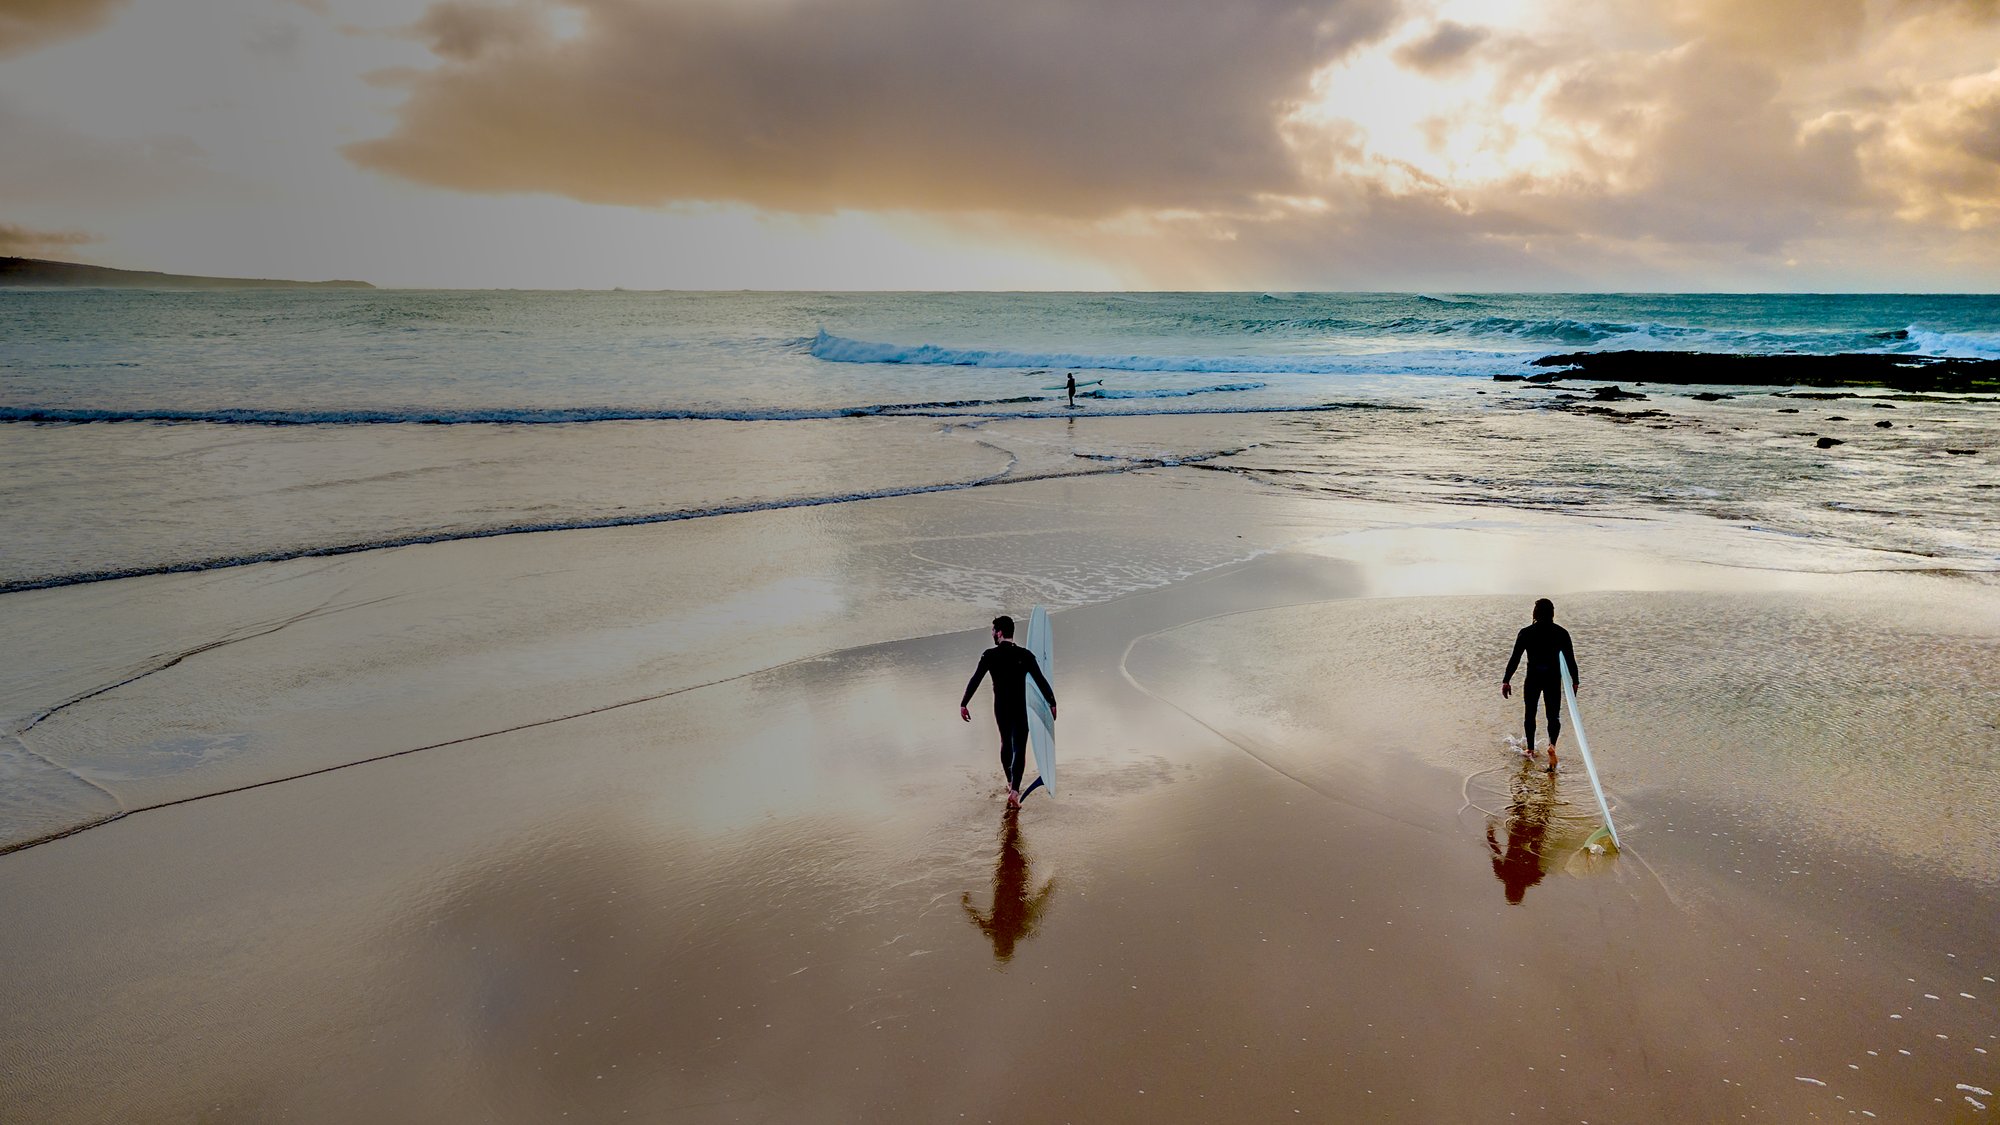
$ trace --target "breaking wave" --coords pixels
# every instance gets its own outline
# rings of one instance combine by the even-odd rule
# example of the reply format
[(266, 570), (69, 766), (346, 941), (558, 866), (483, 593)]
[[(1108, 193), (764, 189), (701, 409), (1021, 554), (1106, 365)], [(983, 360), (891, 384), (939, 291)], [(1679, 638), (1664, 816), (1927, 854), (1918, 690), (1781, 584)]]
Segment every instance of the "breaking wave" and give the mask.
[(810, 344), (809, 353), (825, 362), (1014, 369), (1061, 369), (1163, 373), (1340, 375), (1345, 374), (1491, 374), (1496, 361), (1509, 365), (1523, 359), (1518, 353), (1440, 349), (1348, 355), (1311, 355), (1299, 356), (1103, 354), (947, 347), (934, 344), (907, 345), (856, 340), (831, 334), (822, 329)]

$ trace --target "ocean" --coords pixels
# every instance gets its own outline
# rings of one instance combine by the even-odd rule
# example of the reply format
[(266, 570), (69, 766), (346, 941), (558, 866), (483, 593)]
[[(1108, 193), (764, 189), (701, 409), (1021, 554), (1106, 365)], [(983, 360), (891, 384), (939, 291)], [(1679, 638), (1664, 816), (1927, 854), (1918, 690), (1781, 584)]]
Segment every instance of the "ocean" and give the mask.
[[(2000, 357), (2000, 299), (1992, 296), (1239, 294), (900, 294), (356, 291), (0, 291), (0, 591), (478, 536), (695, 518), (763, 508), (978, 486), (1023, 476), (1201, 463), (1293, 490), (1640, 516), (1652, 509), (1694, 510), (1733, 526), (1888, 553), (1887, 565), (1940, 559), (1979, 570), (2000, 565), (2000, 525), (1992, 514), (2000, 409), (1974, 395), (1781, 400), (1768, 388), (1703, 402), (1696, 388), (1649, 388), (1643, 405), (1578, 408), (1560, 389), (1496, 385), (1549, 353), (1632, 348), (1727, 354), (1874, 352), (1931, 356)], [(1105, 419), (1069, 446), (1028, 438), (999, 449), (980, 435), (1003, 420)], [(1092, 385), (1072, 411), (1058, 388), (1069, 371)], [(1287, 437), (1241, 428), (1282, 417)], [(1552, 410), (1577, 414), (1570, 425), (1547, 426)]]

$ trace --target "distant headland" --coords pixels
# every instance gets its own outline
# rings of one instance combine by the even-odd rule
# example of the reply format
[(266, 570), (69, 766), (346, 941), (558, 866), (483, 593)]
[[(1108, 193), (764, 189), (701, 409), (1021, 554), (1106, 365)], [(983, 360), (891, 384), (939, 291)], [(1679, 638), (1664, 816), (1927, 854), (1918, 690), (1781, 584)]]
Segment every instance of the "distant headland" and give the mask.
[(199, 276), (128, 270), (57, 261), (0, 256), (0, 288), (111, 288), (156, 289), (338, 288), (343, 289), (373, 289), (373, 285), (364, 281), (338, 280), (312, 282), (284, 280)]

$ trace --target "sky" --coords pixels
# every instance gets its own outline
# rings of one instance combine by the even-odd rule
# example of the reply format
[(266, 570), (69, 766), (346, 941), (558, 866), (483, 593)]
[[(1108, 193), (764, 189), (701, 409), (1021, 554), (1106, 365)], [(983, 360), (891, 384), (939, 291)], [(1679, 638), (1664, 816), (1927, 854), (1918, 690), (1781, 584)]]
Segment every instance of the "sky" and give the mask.
[(0, 252), (183, 273), (369, 281), (396, 286), (535, 288), (2000, 291), (2000, 0), (486, 0), (0, 0)]

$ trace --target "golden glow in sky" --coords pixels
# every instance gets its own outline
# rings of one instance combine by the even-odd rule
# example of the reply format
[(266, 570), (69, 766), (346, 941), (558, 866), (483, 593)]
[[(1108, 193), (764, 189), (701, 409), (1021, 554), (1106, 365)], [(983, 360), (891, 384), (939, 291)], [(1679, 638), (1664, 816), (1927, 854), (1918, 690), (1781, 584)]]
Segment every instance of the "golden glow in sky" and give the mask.
[(295, 0), (62, 0), (0, 22), (0, 252), (78, 258), (131, 268), (450, 286), (772, 288), (1995, 289), (2000, 266), (2000, 12), (1965, 0), (1774, 0), (1750, 6), (1689, 0), (1307, 0), (1159, 0), (1145, 21), (1121, 7), (1041, 0), (974, 6), (930, 0)]

